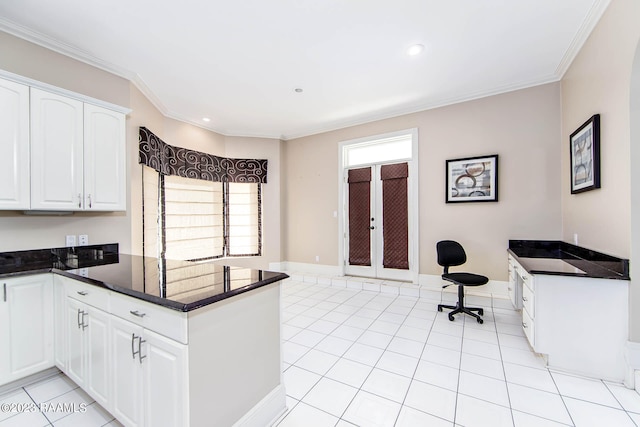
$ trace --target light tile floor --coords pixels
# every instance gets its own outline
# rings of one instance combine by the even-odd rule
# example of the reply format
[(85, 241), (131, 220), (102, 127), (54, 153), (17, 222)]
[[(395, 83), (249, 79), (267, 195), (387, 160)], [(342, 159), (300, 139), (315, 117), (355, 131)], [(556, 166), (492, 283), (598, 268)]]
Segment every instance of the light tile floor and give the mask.
[(42, 427), (46, 426), (65, 427), (121, 427), (122, 425), (110, 414), (99, 405), (64, 374), (60, 373), (34, 383), (0, 395), (0, 427)]
[(520, 313), (513, 310), (508, 300), (469, 296), (467, 304), (484, 307), (484, 324), (480, 325), (471, 317), (458, 315), (453, 323), (449, 321), (446, 313), (437, 313), (437, 305), (442, 298), (448, 303), (456, 300), (454, 293), (419, 292), (422, 297), (396, 295), (288, 280), (284, 285), (282, 321), (284, 372), (288, 411), (278, 423), (278, 427), (417, 426), (514, 427), (563, 426), (640, 426), (640, 394), (619, 384), (574, 376), (545, 368), (543, 360), (532, 352), (522, 332)]
[[(437, 313), (440, 293), (421, 292), (422, 297), (395, 295), (287, 280), (282, 287), (282, 321), (284, 372), (288, 411), (277, 424), (278, 427), (375, 426), (419, 427), (462, 426), (466, 427), (499, 426), (534, 427), (571, 425), (578, 426), (640, 426), (640, 395), (618, 384), (578, 377), (546, 369), (541, 359), (532, 353), (522, 333), (519, 313), (511, 309), (509, 301), (480, 297), (467, 297), (468, 304), (485, 307), (484, 324), (480, 325), (470, 318), (458, 315), (454, 322), (449, 322), (445, 313)], [(62, 373), (29, 385), (0, 395), (0, 403), (47, 404), (48, 412), (0, 412), (0, 426), (67, 427), (122, 426)], [(442, 297), (447, 303), (455, 300), (456, 294), (443, 293)], [(56, 402), (72, 406), (78, 412), (55, 406)]]

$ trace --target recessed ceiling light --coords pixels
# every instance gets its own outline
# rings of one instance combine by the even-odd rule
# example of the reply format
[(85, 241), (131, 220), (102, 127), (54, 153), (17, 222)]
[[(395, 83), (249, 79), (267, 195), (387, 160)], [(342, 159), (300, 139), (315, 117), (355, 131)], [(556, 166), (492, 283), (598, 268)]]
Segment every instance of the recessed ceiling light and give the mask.
[(210, 122), (210, 118), (206, 117), (204, 117), (201, 119), (205, 122)]
[(301, 88), (296, 88), (293, 90), (297, 93), (302, 93), (303, 91), (303, 89)]
[(424, 49), (424, 45), (420, 44), (416, 44), (412, 46), (407, 50), (407, 54), (411, 56), (415, 56), (421, 53)]

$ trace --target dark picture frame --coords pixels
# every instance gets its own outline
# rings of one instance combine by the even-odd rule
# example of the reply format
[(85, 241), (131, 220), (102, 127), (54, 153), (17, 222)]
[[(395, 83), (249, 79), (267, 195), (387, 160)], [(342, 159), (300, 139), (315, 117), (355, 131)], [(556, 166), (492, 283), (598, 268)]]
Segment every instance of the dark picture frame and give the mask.
[(600, 176), (600, 114), (595, 114), (570, 135), (570, 178), (571, 194), (575, 194), (596, 189), (601, 187)]
[(498, 154), (491, 155), (446, 160), (446, 203), (477, 202), (498, 202)]

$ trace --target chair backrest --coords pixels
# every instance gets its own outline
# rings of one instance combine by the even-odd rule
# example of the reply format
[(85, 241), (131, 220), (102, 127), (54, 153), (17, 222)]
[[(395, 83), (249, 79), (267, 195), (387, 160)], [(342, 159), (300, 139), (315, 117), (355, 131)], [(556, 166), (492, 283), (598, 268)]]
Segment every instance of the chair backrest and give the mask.
[(437, 261), (439, 265), (445, 267), (445, 272), (448, 272), (448, 267), (462, 265), (467, 261), (466, 254), (462, 246), (457, 242), (450, 240), (443, 240), (436, 243), (437, 255)]

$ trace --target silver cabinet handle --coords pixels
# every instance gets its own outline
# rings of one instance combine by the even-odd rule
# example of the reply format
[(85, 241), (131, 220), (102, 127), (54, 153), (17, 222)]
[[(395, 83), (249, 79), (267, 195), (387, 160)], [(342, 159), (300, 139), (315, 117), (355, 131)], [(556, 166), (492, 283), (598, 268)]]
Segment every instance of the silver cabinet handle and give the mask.
[(81, 317), (81, 313), (82, 313), (80, 309), (77, 309), (77, 323), (78, 329), (80, 329), (82, 325)]
[(81, 208), (82, 206), (82, 197), (81, 193), (78, 193), (78, 208)]
[(138, 351), (137, 351), (139, 359), (140, 364), (142, 364), (142, 359), (146, 358), (148, 356), (143, 356), (141, 352), (141, 347), (142, 343), (146, 342), (146, 340), (143, 340), (141, 336), (139, 337), (138, 338)]
[(524, 302), (528, 301), (526, 297), (523, 296), (522, 299)]
[(85, 315), (89, 316), (88, 315), (88, 312), (86, 312), (82, 311), (81, 322), (82, 330), (86, 329), (88, 326), (88, 324), (85, 324), (84, 319)]
[(133, 315), (141, 318), (145, 316), (146, 315), (145, 313), (141, 313), (137, 310), (133, 311), (129, 311), (131, 312), (129, 313)]
[(90, 193), (88, 196), (88, 202), (89, 208), (92, 208), (92, 204), (91, 195)]
[(88, 292), (84, 291), (77, 291), (77, 295), (78, 294), (82, 296), (84, 296), (88, 295)]
[(522, 322), (523, 329), (524, 328), (528, 328), (527, 324), (524, 322)]
[(132, 333), (131, 345), (132, 357), (135, 361), (135, 356), (137, 353), (134, 349), (134, 345), (136, 337), (135, 333)]
[(5, 282), (3, 285), (3, 299), (5, 303), (7, 300), (7, 286)]

